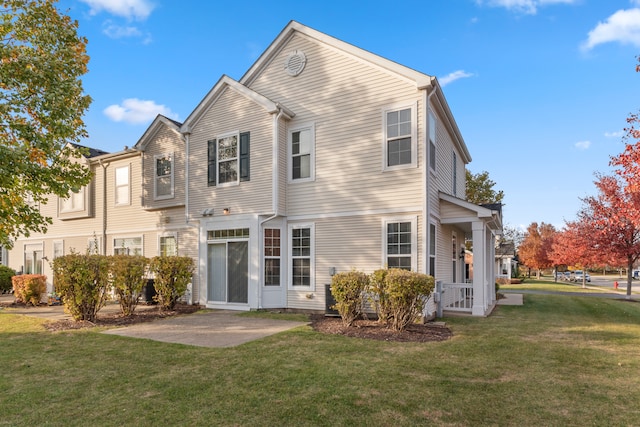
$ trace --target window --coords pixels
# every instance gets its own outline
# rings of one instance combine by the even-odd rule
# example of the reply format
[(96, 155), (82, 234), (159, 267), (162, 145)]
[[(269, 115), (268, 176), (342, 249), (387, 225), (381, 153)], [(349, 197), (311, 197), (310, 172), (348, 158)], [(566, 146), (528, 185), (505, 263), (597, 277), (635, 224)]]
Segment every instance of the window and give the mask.
[(78, 191), (71, 194), (69, 198), (65, 199), (60, 199), (60, 213), (64, 213), (77, 212), (85, 210), (85, 187), (81, 187)]
[(208, 141), (208, 186), (223, 185), (231, 185), (236, 184), (241, 181), (250, 181), (250, 132), (241, 133), (228, 134), (219, 138)]
[(294, 128), (289, 132), (289, 147), (290, 157), (289, 180), (298, 182), (305, 181), (313, 181), (315, 178), (314, 156), (315, 136), (315, 129), (314, 125), (305, 125), (300, 127)]
[(291, 249), (290, 254), (290, 286), (294, 289), (302, 288), (311, 290), (314, 288), (313, 271), (313, 262), (314, 244), (313, 239), (314, 229), (313, 225), (298, 225), (289, 227), (290, 235), (290, 245)]
[(265, 286), (280, 286), (280, 268), (281, 242), (280, 229), (272, 229), (268, 228), (264, 230), (264, 264), (265, 268), (264, 275), (264, 282)]
[(57, 258), (64, 255), (64, 241), (58, 240), (60, 241), (53, 241), (53, 259)]
[(457, 196), (457, 157), (455, 152), (453, 152), (452, 160), (453, 176), (452, 178), (453, 182), (453, 186), (452, 190), (453, 192), (453, 196)]
[(178, 256), (177, 238), (177, 234), (168, 234), (159, 236), (159, 256)]
[(130, 205), (130, 170), (129, 165), (121, 167), (115, 168), (115, 205)]
[(42, 257), (43, 259), (43, 247), (41, 243), (37, 244), (24, 244), (24, 274), (42, 274), (43, 272)]
[(89, 239), (88, 238), (87, 247), (87, 252), (90, 254), (101, 254), (102, 252), (102, 239), (103, 238), (95, 236)]
[(416, 259), (417, 221), (415, 218), (409, 219), (386, 220), (384, 229), (385, 235), (385, 263), (388, 268), (399, 268), (409, 270), (416, 270)]
[(163, 154), (154, 156), (155, 170), (154, 195), (154, 199), (161, 199), (172, 198), (174, 195), (174, 154)]
[(415, 128), (416, 119), (415, 114), (415, 107), (407, 106), (399, 109), (386, 109), (383, 116), (384, 124), (384, 169), (390, 169), (400, 166), (404, 167), (417, 165), (416, 160), (417, 155), (416, 150), (416, 142), (417, 138)]
[(428, 274), (435, 277), (435, 271), (436, 249), (436, 225), (430, 222), (429, 229), (429, 270)]
[(131, 238), (114, 238), (114, 255), (143, 255), (142, 246), (142, 237), (135, 237)]
[(434, 114), (430, 111), (428, 116), (429, 122), (429, 165), (432, 171), (436, 172), (436, 120)]

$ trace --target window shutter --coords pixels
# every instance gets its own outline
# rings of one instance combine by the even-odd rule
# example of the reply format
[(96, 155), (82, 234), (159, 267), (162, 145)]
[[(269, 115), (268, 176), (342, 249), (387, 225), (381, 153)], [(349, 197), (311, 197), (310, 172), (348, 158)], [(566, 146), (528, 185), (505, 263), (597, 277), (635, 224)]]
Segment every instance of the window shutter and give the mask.
[(240, 166), (240, 181), (250, 181), (250, 132), (240, 133), (240, 154), (239, 158)]
[(216, 184), (216, 140), (208, 140), (208, 186), (215, 186)]

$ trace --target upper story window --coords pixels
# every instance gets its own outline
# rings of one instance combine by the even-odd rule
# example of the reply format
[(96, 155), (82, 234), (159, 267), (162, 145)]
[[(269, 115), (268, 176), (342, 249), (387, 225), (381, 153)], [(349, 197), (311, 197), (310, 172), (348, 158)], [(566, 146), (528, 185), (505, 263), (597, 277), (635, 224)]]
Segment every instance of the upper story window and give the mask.
[(65, 199), (60, 199), (60, 213), (80, 212), (85, 210), (85, 187), (81, 187), (77, 192), (71, 193), (69, 198)]
[(429, 129), (429, 165), (431, 170), (435, 172), (436, 170), (436, 119), (433, 113), (430, 111), (428, 115), (428, 119), (429, 121), (428, 125)]
[(130, 205), (130, 168), (128, 164), (127, 166), (119, 167), (115, 168), (115, 205)]
[(392, 169), (400, 167), (408, 167), (417, 165), (417, 145), (416, 122), (416, 109), (415, 105), (407, 105), (396, 108), (392, 107), (385, 109), (383, 114), (384, 128), (384, 169)]
[(165, 199), (174, 197), (174, 156), (172, 152), (171, 154), (163, 154), (154, 156), (155, 170), (154, 195), (154, 199)]
[(211, 186), (237, 185), (240, 181), (249, 181), (250, 177), (250, 135), (248, 131), (244, 133), (237, 133), (227, 134), (215, 139), (208, 141), (208, 185)]
[(289, 134), (289, 182), (313, 181), (315, 178), (315, 126), (311, 124), (295, 127), (290, 129)]
[(453, 152), (452, 161), (453, 174), (452, 178), (453, 182), (453, 186), (452, 190), (453, 192), (453, 196), (457, 196), (457, 156), (455, 152)]

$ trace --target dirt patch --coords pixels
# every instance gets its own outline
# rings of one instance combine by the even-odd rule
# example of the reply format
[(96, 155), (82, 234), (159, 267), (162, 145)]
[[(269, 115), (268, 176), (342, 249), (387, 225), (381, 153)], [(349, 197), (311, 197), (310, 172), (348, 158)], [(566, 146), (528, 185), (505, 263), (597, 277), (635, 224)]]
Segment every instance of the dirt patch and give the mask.
[(452, 337), (452, 333), (450, 329), (445, 326), (435, 323), (415, 324), (409, 325), (405, 331), (398, 332), (386, 327), (384, 324), (374, 320), (356, 320), (352, 326), (347, 327), (342, 324), (341, 318), (337, 317), (327, 317), (320, 314), (311, 316), (312, 325), (313, 329), (319, 332), (329, 334), (339, 334), (344, 336), (377, 340), (385, 341), (404, 342), (433, 342), (444, 341)]

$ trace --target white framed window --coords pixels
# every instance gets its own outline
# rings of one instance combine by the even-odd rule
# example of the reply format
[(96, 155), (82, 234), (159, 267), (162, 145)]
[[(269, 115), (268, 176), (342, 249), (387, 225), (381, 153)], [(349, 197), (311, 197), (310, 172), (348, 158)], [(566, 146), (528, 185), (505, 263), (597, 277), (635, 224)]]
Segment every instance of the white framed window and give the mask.
[(130, 205), (130, 165), (115, 168), (115, 205), (118, 206)]
[(158, 256), (178, 256), (178, 241), (176, 233), (167, 233), (158, 236)]
[(88, 239), (87, 246), (87, 252), (90, 254), (102, 254), (102, 238), (100, 237), (95, 236), (93, 237)]
[(435, 278), (436, 271), (435, 273), (436, 257), (436, 226), (434, 223), (430, 223), (429, 226), (429, 269), (428, 273)]
[(143, 255), (143, 246), (142, 237), (128, 237), (124, 238), (114, 238), (113, 243), (113, 251), (114, 255)]
[(37, 243), (35, 244), (24, 244), (24, 274), (43, 274), (43, 243)]
[(289, 182), (306, 182), (315, 180), (315, 124), (305, 124), (293, 127), (289, 130), (288, 141), (289, 162), (288, 173)]
[(428, 116), (429, 124), (428, 122), (429, 130), (429, 166), (432, 171), (436, 172), (436, 134), (437, 136), (436, 120), (435, 115), (430, 110)]
[(172, 198), (174, 197), (174, 153), (167, 153), (154, 156), (154, 199), (158, 200)]
[(289, 287), (293, 289), (313, 291), (315, 289), (314, 270), (315, 259), (314, 240), (315, 228), (314, 224), (293, 224), (289, 226), (289, 245), (290, 249), (289, 254)]
[(415, 217), (408, 217), (390, 218), (383, 220), (383, 262), (389, 268), (399, 268), (408, 270), (417, 271), (417, 218)]
[(85, 210), (85, 198), (86, 188), (82, 187), (76, 192), (71, 193), (70, 197), (66, 199), (60, 199), (60, 204), (59, 208), (61, 213), (81, 212)]
[(53, 243), (53, 259), (64, 255), (64, 241), (62, 240), (54, 240)]
[(264, 286), (281, 286), (281, 230), (278, 228), (264, 228)]
[(384, 135), (383, 144), (383, 156), (384, 162), (383, 169), (386, 170), (417, 166), (417, 108), (415, 104), (416, 103), (388, 107), (383, 110), (383, 131)]

